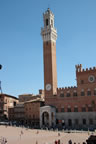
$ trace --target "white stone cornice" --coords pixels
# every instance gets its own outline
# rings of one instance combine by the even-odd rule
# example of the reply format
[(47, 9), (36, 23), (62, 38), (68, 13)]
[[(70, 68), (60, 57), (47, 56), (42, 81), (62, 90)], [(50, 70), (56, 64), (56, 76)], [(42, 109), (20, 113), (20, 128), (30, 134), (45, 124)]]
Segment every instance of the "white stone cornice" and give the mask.
[(51, 41), (49, 40), (56, 42), (57, 36), (57, 32), (55, 28), (41, 28), (41, 33), (43, 41)]

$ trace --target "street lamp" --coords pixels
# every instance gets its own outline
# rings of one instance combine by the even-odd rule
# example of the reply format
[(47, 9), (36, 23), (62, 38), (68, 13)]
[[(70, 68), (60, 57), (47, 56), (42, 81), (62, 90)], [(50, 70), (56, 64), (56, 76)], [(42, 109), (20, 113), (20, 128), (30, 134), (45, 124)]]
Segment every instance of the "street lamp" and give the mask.
[(0, 63), (0, 71), (2, 69), (2, 65)]
[[(1, 82), (0, 80), (0, 85), (1, 95), (2, 93)], [(2, 69), (2, 65), (0, 63), (0, 71)]]

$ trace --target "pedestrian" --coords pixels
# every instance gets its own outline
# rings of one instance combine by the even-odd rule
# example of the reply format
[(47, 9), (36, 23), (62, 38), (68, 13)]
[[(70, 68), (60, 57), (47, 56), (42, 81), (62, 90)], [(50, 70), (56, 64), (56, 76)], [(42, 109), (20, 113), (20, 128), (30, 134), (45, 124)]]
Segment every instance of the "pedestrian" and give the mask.
[(60, 136), (60, 133), (58, 133), (58, 136)]
[(37, 131), (36, 134), (39, 134), (39, 131)]
[(55, 140), (55, 144), (58, 144), (58, 141)]
[(72, 140), (69, 140), (68, 144), (72, 144)]
[(5, 144), (7, 144), (7, 139), (5, 137)]
[(36, 143), (37, 144), (38, 144), (37, 140)]
[(21, 133), (23, 136), (23, 131), (21, 129)]
[(20, 141), (21, 139), (21, 133), (20, 135)]
[(58, 141), (58, 144), (60, 144), (60, 138)]

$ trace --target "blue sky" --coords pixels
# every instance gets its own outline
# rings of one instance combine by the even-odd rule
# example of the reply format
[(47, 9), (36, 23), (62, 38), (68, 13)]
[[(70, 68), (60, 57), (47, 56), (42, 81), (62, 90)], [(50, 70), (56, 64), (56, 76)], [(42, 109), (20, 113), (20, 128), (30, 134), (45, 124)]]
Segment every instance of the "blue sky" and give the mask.
[(58, 35), (56, 49), (57, 67), (57, 71), (58, 87), (72, 86), (76, 85), (75, 65), (81, 63), (84, 68), (96, 66), (96, 0), (0, 0), (0, 62), (3, 66), (2, 70), (0, 70), (0, 79), (2, 82), (2, 87), (3, 93), (9, 94), (14, 96), (18, 96), (19, 94), (28, 93), (32, 93), (37, 94), (39, 89), (43, 89), (44, 85), (43, 72), (43, 43), (42, 38), (40, 34), (41, 30), (41, 27), (43, 27), (43, 11), (44, 13), (49, 6), (55, 17), (55, 26), (57, 30)]

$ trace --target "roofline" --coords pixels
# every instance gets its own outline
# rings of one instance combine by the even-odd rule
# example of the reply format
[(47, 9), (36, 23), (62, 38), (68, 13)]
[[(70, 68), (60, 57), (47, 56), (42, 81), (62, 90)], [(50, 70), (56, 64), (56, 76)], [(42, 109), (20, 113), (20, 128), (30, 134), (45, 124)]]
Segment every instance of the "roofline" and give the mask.
[(6, 94), (2, 93), (4, 94), (0, 94), (1, 95), (8, 97), (15, 98), (13, 99), (19, 100), (17, 97)]
[(36, 102), (44, 102), (42, 99), (38, 98), (36, 99), (27, 101), (23, 104), (29, 103)]

